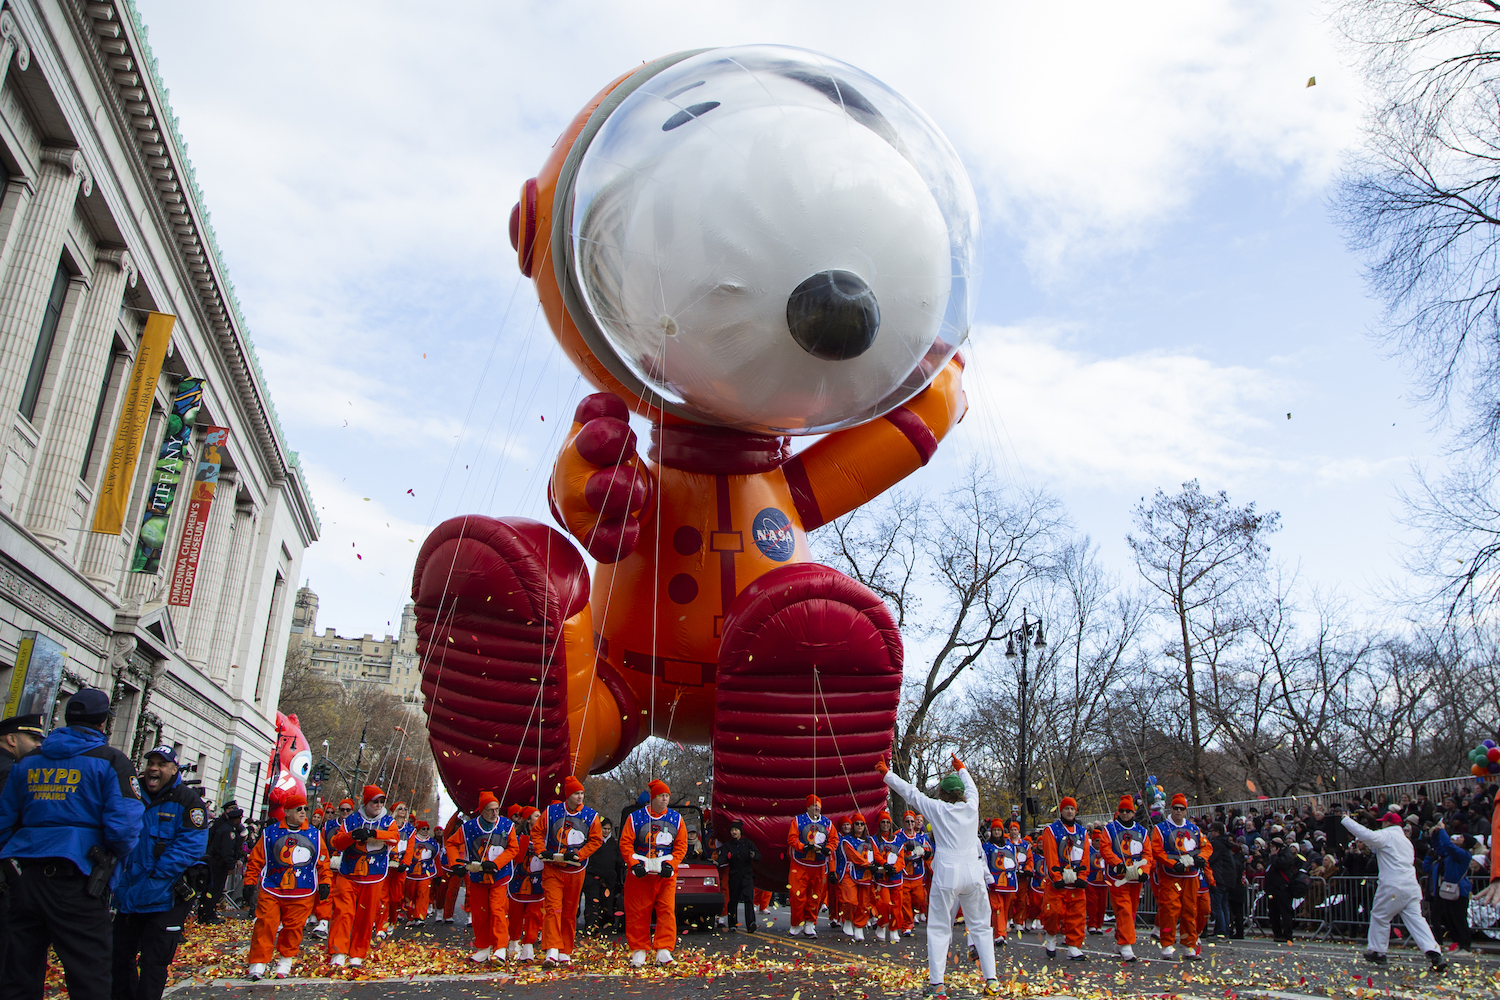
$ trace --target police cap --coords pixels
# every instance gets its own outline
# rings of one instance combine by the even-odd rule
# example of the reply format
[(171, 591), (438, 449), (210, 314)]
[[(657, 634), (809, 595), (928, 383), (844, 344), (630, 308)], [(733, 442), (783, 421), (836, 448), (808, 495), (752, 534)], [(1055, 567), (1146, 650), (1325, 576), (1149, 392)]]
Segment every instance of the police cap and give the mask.
[(9, 717), (0, 721), (0, 737), (16, 733), (25, 733), (39, 737), (45, 736), (42, 716), (38, 714), (30, 714)]
[(160, 745), (147, 752), (146, 757), (148, 759), (154, 756), (159, 758), (168, 763), (177, 764), (178, 762), (176, 753), (173, 747), (169, 745)]
[(80, 723), (96, 725), (105, 721), (110, 714), (110, 705), (108, 695), (101, 690), (93, 688), (82, 688), (69, 699), (65, 711), (65, 721), (69, 724)]

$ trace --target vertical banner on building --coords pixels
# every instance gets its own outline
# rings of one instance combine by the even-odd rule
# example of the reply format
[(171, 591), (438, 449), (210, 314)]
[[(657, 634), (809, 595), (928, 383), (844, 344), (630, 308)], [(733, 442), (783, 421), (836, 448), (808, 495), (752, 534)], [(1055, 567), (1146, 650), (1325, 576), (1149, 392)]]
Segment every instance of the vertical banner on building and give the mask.
[(191, 604), (195, 578), (222, 461), (222, 450), (229, 432), (228, 428), (207, 427), (199, 456), (182, 533), (169, 586), (169, 605), (185, 607)]
[(222, 812), (223, 806), (237, 786), (242, 753), (240, 747), (231, 745), (226, 747), (217, 796), (215, 800), (215, 807)]
[(67, 655), (66, 649), (55, 641), (35, 631), (23, 631), (9, 692), (2, 717), (7, 718), (18, 715), (39, 714), (43, 715), (43, 729), (48, 728), (53, 714)]
[(188, 459), (194, 422), (202, 400), (203, 379), (190, 378), (182, 380), (173, 396), (165, 435), (149, 481), (141, 523), (138, 530), (130, 572), (155, 574), (158, 570), (165, 542), (169, 518)]
[(149, 314), (126, 389), (118, 426), (100, 486), (92, 532), (117, 535), (121, 533), (129, 499), (134, 470), (151, 411), (155, 392), (176, 316), (154, 312)]

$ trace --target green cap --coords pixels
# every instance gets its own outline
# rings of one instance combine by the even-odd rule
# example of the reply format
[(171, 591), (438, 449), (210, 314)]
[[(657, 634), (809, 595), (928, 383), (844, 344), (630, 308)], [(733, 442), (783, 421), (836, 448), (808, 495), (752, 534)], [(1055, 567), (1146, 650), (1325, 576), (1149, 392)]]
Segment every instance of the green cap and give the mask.
[(940, 781), (939, 789), (943, 792), (960, 792), (966, 790), (961, 777), (957, 774), (949, 774)]

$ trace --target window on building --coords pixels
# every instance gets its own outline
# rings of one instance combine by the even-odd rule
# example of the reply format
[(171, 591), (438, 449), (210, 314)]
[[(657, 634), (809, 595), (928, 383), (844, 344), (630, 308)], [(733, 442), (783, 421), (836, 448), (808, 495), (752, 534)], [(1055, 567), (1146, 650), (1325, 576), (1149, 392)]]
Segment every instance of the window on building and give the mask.
[(84, 453), (83, 465), (78, 475), (87, 482), (89, 472), (94, 460), (94, 455), (102, 428), (101, 426), (111, 386), (116, 374), (116, 368), (121, 359), (123, 352), (118, 341), (112, 341), (110, 354), (98, 395), (88, 443)]
[(68, 288), (70, 275), (63, 264), (59, 263), (45, 311), (19, 408), (22, 415), (29, 421), (34, 416)]

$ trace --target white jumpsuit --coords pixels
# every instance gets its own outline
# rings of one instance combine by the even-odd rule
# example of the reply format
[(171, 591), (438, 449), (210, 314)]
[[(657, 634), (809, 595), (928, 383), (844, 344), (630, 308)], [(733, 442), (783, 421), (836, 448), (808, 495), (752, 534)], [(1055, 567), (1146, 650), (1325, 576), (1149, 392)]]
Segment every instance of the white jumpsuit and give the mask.
[(922, 813), (931, 824), (935, 843), (927, 931), (929, 982), (935, 985), (944, 982), (946, 960), (957, 909), (962, 906), (971, 943), (977, 944), (982, 975), (987, 980), (996, 978), (993, 939), (989, 922), (990, 916), (985, 866), (976, 850), (979, 814), (977, 789), (966, 768), (958, 771), (966, 790), (966, 801), (951, 803), (930, 798), (893, 772), (885, 774), (885, 783), (901, 794), (909, 806)]
[(1358, 839), (1367, 844), (1378, 859), (1379, 877), (1375, 898), (1371, 911), (1367, 946), (1369, 951), (1382, 954), (1387, 952), (1392, 921), (1398, 914), (1417, 947), (1424, 953), (1438, 950), (1438, 945), (1421, 911), (1422, 892), (1415, 873), (1413, 846), (1400, 827), (1392, 826), (1379, 830), (1370, 830), (1346, 816), (1341, 820), (1344, 827)]

